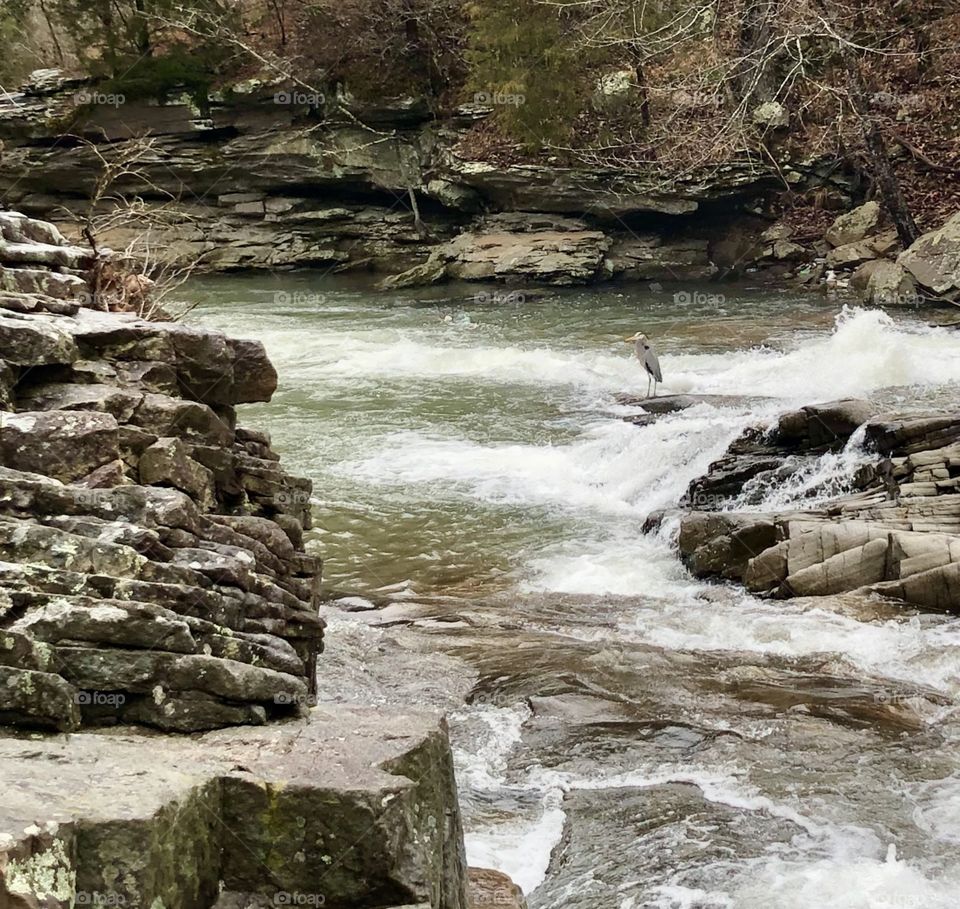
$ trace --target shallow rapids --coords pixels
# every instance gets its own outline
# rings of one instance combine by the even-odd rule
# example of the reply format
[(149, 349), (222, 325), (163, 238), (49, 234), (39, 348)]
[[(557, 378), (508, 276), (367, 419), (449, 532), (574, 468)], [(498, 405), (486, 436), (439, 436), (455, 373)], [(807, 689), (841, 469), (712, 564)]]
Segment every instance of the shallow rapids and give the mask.
[[(569, 291), (546, 299), (472, 298), (476, 288), (442, 289), (460, 301), (379, 294), (355, 285), (291, 275), (197, 282), (198, 318), (236, 334), (261, 337), (282, 376), (273, 404), (251, 407), (248, 421), (269, 427), (287, 465), (315, 480), (315, 528), (310, 545), (325, 557), (327, 587), (350, 603), (391, 600), (418, 618), (405, 632), (356, 625), (358, 613), (332, 610), (330, 648), (363, 648), (365, 659), (392, 634), (465, 660), (480, 679), (452, 720), (470, 863), (502, 868), (522, 885), (533, 909), (754, 909), (945, 909), (960, 906), (960, 724), (955, 708), (960, 690), (960, 620), (843, 600), (768, 602), (692, 579), (675, 558), (669, 523), (654, 535), (642, 532), (647, 515), (672, 504), (744, 428), (804, 403), (860, 395), (900, 411), (954, 407), (960, 387), (960, 331), (928, 327), (920, 311), (897, 316), (840, 307), (824, 299), (733, 288), (705, 307), (662, 291)], [(645, 393), (646, 379), (622, 338), (642, 328), (652, 339), (664, 369), (663, 391), (743, 396), (735, 407), (701, 405), (640, 428), (622, 420), (635, 410), (615, 403), (616, 393)], [(844, 489), (863, 454), (855, 443), (774, 489), (754, 490), (747, 508), (780, 508)]]

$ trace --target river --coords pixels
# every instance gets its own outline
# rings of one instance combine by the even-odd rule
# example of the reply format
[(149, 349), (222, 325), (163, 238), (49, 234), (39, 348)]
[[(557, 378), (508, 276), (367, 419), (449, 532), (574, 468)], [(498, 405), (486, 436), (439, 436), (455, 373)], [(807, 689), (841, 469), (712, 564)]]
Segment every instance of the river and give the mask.
[[(861, 395), (897, 411), (955, 407), (960, 383), (960, 331), (929, 327), (932, 312), (885, 313), (848, 309), (822, 296), (732, 286), (567, 290), (540, 298), (473, 286), (382, 294), (366, 284), (305, 274), (196, 280), (188, 290), (200, 304), (190, 318), (264, 342), (282, 378), (273, 404), (244, 407), (243, 423), (268, 429), (288, 468), (313, 478), (315, 525), (308, 547), (325, 558), (325, 583), (332, 596), (327, 664), (339, 667), (333, 682), (384, 702), (402, 697), (440, 703), (457, 685), (432, 670), (425, 654), (438, 651), (470, 667), (468, 703), (450, 714), (470, 863), (504, 869), (525, 889), (531, 909), (953, 909), (960, 905), (960, 620), (847, 597), (776, 603), (691, 579), (675, 556), (669, 520), (656, 534), (642, 531), (648, 514), (673, 504), (743, 428), (796, 405)], [(736, 407), (698, 406), (640, 428), (621, 419), (635, 410), (616, 404), (617, 392), (646, 392), (647, 380), (623, 338), (641, 329), (653, 340), (664, 369), (663, 391), (742, 395)], [(752, 501), (751, 508), (781, 506), (844, 488), (861, 454), (854, 448)], [(376, 660), (405, 668), (386, 679)]]

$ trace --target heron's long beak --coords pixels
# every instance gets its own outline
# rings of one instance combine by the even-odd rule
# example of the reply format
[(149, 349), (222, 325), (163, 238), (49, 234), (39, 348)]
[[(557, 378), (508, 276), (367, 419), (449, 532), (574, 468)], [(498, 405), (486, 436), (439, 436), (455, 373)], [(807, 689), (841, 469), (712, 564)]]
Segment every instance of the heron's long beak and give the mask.
[(638, 340), (638, 336), (639, 335), (635, 334), (632, 336), (628, 337), (623, 340), (626, 342), (634, 342)]

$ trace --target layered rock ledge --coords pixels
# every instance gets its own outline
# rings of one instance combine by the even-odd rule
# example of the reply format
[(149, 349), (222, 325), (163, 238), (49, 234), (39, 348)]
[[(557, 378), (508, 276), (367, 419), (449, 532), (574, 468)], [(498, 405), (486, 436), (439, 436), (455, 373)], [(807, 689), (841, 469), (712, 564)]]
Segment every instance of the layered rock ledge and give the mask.
[[(833, 595), (852, 591), (880, 594), (920, 608), (949, 611), (960, 609), (960, 414), (898, 415), (877, 414), (868, 402), (850, 400), (810, 406), (781, 416), (776, 426), (749, 429), (705, 475), (691, 483), (679, 515), (679, 552), (697, 577), (719, 577), (744, 583), (752, 592), (781, 597)], [(731, 502), (763, 501), (764, 491), (783, 483), (824, 454), (849, 447), (866, 452), (847, 488), (819, 507), (771, 513), (731, 510)]]
[(322, 646), (323, 621), (318, 617), (319, 561), (303, 552), (303, 530), (310, 526), (310, 482), (285, 472), (265, 433), (237, 426), (236, 404), (270, 400), (278, 378), (260, 342), (231, 339), (216, 331), (91, 309), (86, 259), (49, 224), (0, 212), (3, 291), (0, 298), (0, 722), (67, 730), (88, 724), (136, 722), (182, 732), (265, 720), (302, 709), (315, 689), (316, 660)]
[[(120, 108), (83, 102), (98, 88), (47, 70), (18, 91), (0, 92), (0, 139), (4, 144), (0, 192), (8, 202), (36, 217), (75, 219), (83, 213), (106, 160), (132, 153), (149, 136), (150, 154), (138, 157), (137, 175), (124, 171), (111, 190), (143, 199), (145, 218), (111, 218), (102, 241), (122, 250), (149, 228), (151, 255), (216, 271), (255, 268), (310, 267), (369, 269), (400, 277), (401, 284), (414, 285), (460, 276), (567, 285), (612, 279), (699, 280), (745, 260), (738, 249), (728, 261), (709, 255), (710, 242), (729, 238), (730, 223), (756, 207), (757, 199), (782, 187), (782, 168), (750, 154), (671, 179), (656, 169), (624, 170), (550, 164), (496, 164), (472, 158), (465, 141), (470, 127), (494, 113), (491, 107), (468, 105), (436, 113), (426, 98), (387, 98), (372, 107), (343, 94), (335, 82), (318, 87), (321, 103), (277, 103), (277, 96), (297, 97), (302, 87), (257, 77), (209, 95), (200, 108), (187, 98), (125, 100)], [(792, 163), (791, 187), (826, 187), (846, 193), (851, 183), (831, 159)]]

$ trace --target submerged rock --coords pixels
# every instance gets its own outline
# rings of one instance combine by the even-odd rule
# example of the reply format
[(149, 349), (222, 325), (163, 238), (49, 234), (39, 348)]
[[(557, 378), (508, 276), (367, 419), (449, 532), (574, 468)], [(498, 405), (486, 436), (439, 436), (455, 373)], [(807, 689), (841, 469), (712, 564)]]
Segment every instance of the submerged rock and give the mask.
[(763, 400), (762, 396), (738, 395), (690, 394), (659, 395), (654, 398), (628, 394), (617, 394), (616, 399), (620, 405), (641, 407), (646, 413), (658, 415), (678, 412), (702, 404), (706, 404), (715, 407), (739, 407), (754, 401)]

